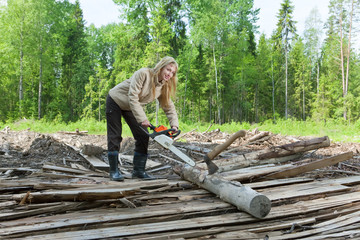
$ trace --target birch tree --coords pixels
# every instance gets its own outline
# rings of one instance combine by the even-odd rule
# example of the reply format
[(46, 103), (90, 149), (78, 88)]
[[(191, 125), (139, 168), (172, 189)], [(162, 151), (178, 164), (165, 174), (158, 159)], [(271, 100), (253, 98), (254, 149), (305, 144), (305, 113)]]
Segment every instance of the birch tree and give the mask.
[(340, 52), (339, 54), (340, 58), (339, 62), (341, 70), (342, 93), (343, 103), (343, 116), (344, 120), (347, 120), (347, 108), (348, 104), (346, 102), (347, 96), (349, 89), (350, 60), (352, 51), (351, 47), (354, 22), (359, 22), (359, 14), (360, 6), (358, 0), (331, 0), (329, 7), (330, 16), (329, 21), (333, 21), (332, 22), (338, 35), (338, 39)]
[(292, 5), (290, 0), (285, 0), (281, 5), (281, 9), (279, 10), (277, 27), (275, 37), (279, 42), (282, 46), (284, 52), (285, 66), (285, 119), (289, 118), (288, 117), (288, 53), (290, 49), (291, 40), (296, 36), (296, 29), (295, 24), (297, 23), (293, 20), (292, 13), (293, 15), (294, 6)]

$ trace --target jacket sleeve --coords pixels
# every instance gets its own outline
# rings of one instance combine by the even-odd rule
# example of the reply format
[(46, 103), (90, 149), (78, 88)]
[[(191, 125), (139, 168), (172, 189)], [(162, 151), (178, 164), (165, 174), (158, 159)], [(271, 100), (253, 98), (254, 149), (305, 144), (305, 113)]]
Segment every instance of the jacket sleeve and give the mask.
[(172, 100), (170, 99), (168, 106), (162, 106), (162, 108), (164, 111), (169, 121), (171, 127), (175, 127), (179, 128), (178, 116), (176, 111), (175, 106)]
[(139, 99), (139, 95), (141, 92), (143, 88), (144, 84), (147, 79), (147, 74), (140, 70), (137, 70), (133, 75), (130, 80), (130, 85), (128, 95), (130, 108), (136, 119), (139, 123), (143, 122), (143, 121), (147, 120), (147, 118), (143, 108), (140, 103)]

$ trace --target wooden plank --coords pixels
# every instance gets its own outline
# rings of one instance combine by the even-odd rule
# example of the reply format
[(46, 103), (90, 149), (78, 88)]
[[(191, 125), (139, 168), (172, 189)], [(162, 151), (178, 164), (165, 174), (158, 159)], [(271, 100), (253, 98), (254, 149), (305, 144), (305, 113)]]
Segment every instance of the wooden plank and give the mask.
[(254, 223), (244, 224), (235, 224), (231, 226), (213, 227), (209, 229), (205, 229), (203, 228), (195, 230), (179, 231), (174, 231), (162, 233), (155, 234), (139, 235), (127, 238), (127, 239), (156, 240), (179, 239), (187, 238), (206, 239), (247, 239), (249, 238), (232, 237), (225, 235), (228, 233), (242, 232), (242, 236), (250, 232), (254, 234), (259, 233), (265, 233), (263, 234), (257, 234), (255, 239), (265, 239), (266, 232), (288, 228), (290, 228), (294, 222), (301, 224), (307, 224), (312, 223), (316, 221), (313, 217), (309, 219), (295, 220), (293, 219), (285, 221), (283, 220), (279, 220), (263, 221)]
[(109, 168), (109, 165), (103, 161), (98, 158), (94, 156), (90, 156), (82, 153), (80, 149), (67, 143), (63, 142), (66, 145), (78, 152), (89, 164), (95, 168), (101, 170), (105, 170), (106, 172)]
[(344, 185), (348, 185), (359, 184), (360, 182), (360, 176), (351, 176), (347, 177), (334, 179), (320, 180), (318, 181), (325, 181), (329, 183), (336, 183)]
[(302, 240), (316, 240), (333, 239), (358, 239), (360, 238), (360, 234), (359, 227), (358, 229), (349, 231), (345, 231), (331, 234), (322, 234), (318, 236), (312, 236), (308, 238), (302, 238)]
[[(243, 239), (234, 237), (226, 236), (226, 233), (239, 232), (239, 231), (243, 232), (264, 233), (264, 235), (260, 235), (257, 239), (266, 239), (265, 235), (268, 235), (270, 240), (274, 236), (278, 236), (282, 234), (281, 232), (273, 232), (276, 230), (286, 229), (290, 229), (294, 224), (298, 224), (304, 226), (318, 221), (323, 218), (329, 219), (328, 214), (323, 215), (317, 215), (316, 218), (296, 219), (292, 218), (288, 219), (279, 218), (270, 220), (243, 224), (240, 222), (236, 224), (227, 226), (217, 227), (213, 227), (209, 229), (200, 228), (196, 230), (173, 231), (169, 232), (153, 234), (139, 235), (126, 238), (136, 240), (140, 239), (145, 240), (162, 240), (182, 238), (188, 239), (189, 238), (212, 239)], [(357, 211), (359, 212), (360, 206), (353, 208), (347, 208), (343, 210), (334, 210), (328, 209), (332, 212), (337, 214), (332, 214), (332, 218), (333, 218)]]
[(106, 172), (109, 168), (109, 165), (103, 161), (98, 158), (94, 156), (90, 156), (80, 153), (81, 156), (85, 158), (84, 159), (88, 161), (89, 164), (95, 168), (101, 170), (105, 170)]
[(265, 165), (252, 167), (241, 169), (231, 171), (227, 172), (219, 173), (220, 176), (227, 180), (233, 180), (240, 181), (240, 182), (252, 179), (263, 176), (268, 174), (286, 169), (293, 166), (292, 164), (287, 164), (279, 166), (276, 166), (272, 164), (268, 164), (270, 165)]
[[(95, 189), (91, 188), (62, 190), (54, 191), (34, 192), (29, 195), (27, 201), (33, 203), (49, 202), (68, 201), (90, 201), (106, 199), (114, 199), (132, 195), (139, 191), (144, 187), (149, 187), (162, 186), (167, 185), (167, 181), (155, 180), (153, 181), (137, 181), (132, 184), (128, 184), (107, 186), (103, 186), (100, 188)], [(11, 200), (20, 201), (24, 198), (26, 194), (13, 194)]]
[[(111, 210), (99, 210), (96, 215), (93, 213), (83, 213), (76, 216), (72, 214), (64, 215), (63, 220), (58, 219), (54, 222), (42, 218), (34, 219), (35, 224), (32, 226), (26, 226), (22, 225), (15, 228), (2, 228), (3, 231), (2, 236), (10, 236), (9, 234), (27, 232), (28, 239), (35, 239), (40, 236), (44, 239), (58, 239), (62, 238), (81, 239), (92, 239), (110, 237), (119, 237), (134, 236), (140, 234), (152, 233), (190, 229), (198, 229), (215, 226), (218, 227), (225, 224), (243, 224), (252, 222), (256, 219), (245, 213), (235, 213), (206, 217), (202, 217), (165, 222), (142, 224), (130, 226), (122, 226), (83, 231), (78, 231), (66, 232), (42, 235), (35, 235), (30, 232), (41, 229), (56, 228), (75, 225), (82, 226), (93, 224), (98, 224), (102, 221), (111, 222), (121, 219), (128, 223), (130, 218), (145, 218), (151, 216), (162, 216), (162, 214), (169, 214), (170, 211), (180, 213), (187, 211), (200, 211), (199, 207), (207, 208), (216, 205), (212, 203), (204, 204), (201, 200), (196, 207), (193, 203), (184, 205), (180, 204), (170, 205), (162, 208), (162, 211), (156, 208), (148, 207), (133, 209), (120, 209), (117, 211)], [(288, 217), (312, 212), (316, 212), (320, 210), (343, 205), (358, 201), (360, 196), (360, 191), (339, 196), (335, 196), (326, 198), (301, 202), (282, 206), (274, 207), (270, 213), (265, 219), (269, 220)], [(227, 204), (219, 202), (216, 204)]]
[(219, 201), (212, 203), (205, 203), (201, 201), (195, 201), (190, 204), (173, 204), (169, 206), (161, 206), (157, 207), (151, 206), (142, 207), (134, 209), (119, 209), (122, 211), (107, 210), (99, 211), (95, 213), (79, 214), (75, 217), (74, 214), (69, 214), (70, 217), (63, 216), (62, 218), (52, 221), (48, 218), (43, 219), (39, 218), (33, 220), (34, 224), (30, 225), (20, 225), (2, 229), (0, 236), (5, 236), (20, 233), (29, 233), (33, 232), (59, 228), (92, 225), (99, 225), (100, 223), (120, 221), (124, 221), (128, 222), (133, 219), (140, 219), (152, 217), (163, 216), (174, 214), (183, 214), (189, 212), (199, 212), (214, 209), (220, 209), (230, 207), (230, 204)]
[[(152, 160), (149, 158), (148, 157), (146, 164), (146, 170), (154, 169), (155, 168), (159, 167), (163, 165), (162, 163), (156, 162)], [(129, 155), (119, 154), (119, 159), (124, 160), (125, 160), (130, 163), (132, 164), (133, 162), (133, 155)]]
[(37, 209), (33, 209), (24, 211), (17, 212), (3, 213), (0, 214), (0, 221), (5, 221), (33, 216), (43, 214), (49, 214), (60, 213), (65, 212), (70, 210), (83, 209), (87, 208), (98, 207), (102, 205), (101, 203), (85, 203), (87, 204), (81, 203), (62, 203), (55, 206), (51, 206)]
[(15, 201), (6, 201), (4, 202), (0, 202), (0, 209), (6, 208), (10, 208), (9, 207), (17, 205), (17, 202)]
[(314, 229), (309, 230), (300, 232), (296, 232), (291, 234), (286, 234), (279, 236), (271, 238), (272, 240), (291, 239), (302, 239), (305, 237), (313, 235), (330, 230), (344, 226), (350, 225), (355, 223), (360, 222), (360, 211), (343, 216), (327, 221), (317, 224), (313, 225)]
[(285, 179), (280, 179), (264, 181), (259, 182), (247, 183), (246, 185), (254, 189), (259, 189), (263, 188), (279, 186), (292, 184), (297, 183), (311, 182), (315, 180), (311, 178), (287, 178)]
[(335, 184), (330, 184), (326, 182), (312, 182), (310, 183), (305, 183), (281, 186), (259, 190), (258, 191), (264, 194), (272, 201), (283, 199), (288, 199), (319, 194), (323, 194), (343, 191), (347, 191), (351, 189), (349, 187), (334, 183)]
[(45, 171), (53, 171), (66, 173), (77, 174), (94, 174), (99, 175), (98, 173), (88, 170), (77, 169), (69, 167), (63, 166), (58, 166), (46, 164), (41, 168)]
[(341, 206), (355, 202), (358, 202), (360, 198), (360, 192), (353, 192), (349, 193), (345, 193), (340, 195), (323, 198), (305, 201), (297, 202), (293, 204), (284, 205), (276, 207), (273, 207), (269, 215), (264, 218), (267, 219), (272, 219), (277, 218), (283, 216), (292, 216), (298, 214), (304, 214), (312, 212), (316, 212), (320, 210), (338, 206)]
[(342, 154), (341, 154), (327, 158), (322, 159), (312, 162), (298, 166), (287, 169), (274, 173), (265, 176), (265, 178), (272, 179), (276, 179), (289, 177), (293, 177), (303, 173), (328, 166), (330, 166), (338, 163), (352, 158), (353, 156), (353, 152), (347, 152)]

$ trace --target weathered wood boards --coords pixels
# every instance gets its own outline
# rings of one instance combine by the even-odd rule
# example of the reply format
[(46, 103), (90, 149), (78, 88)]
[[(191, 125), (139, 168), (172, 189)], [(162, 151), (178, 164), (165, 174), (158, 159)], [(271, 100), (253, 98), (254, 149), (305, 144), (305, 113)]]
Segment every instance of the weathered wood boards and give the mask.
[(91, 188), (64, 190), (53, 191), (35, 192), (32, 193), (30, 192), (23, 194), (16, 194), (8, 196), (9, 200), (14, 200), (19, 202), (23, 201), (27, 203), (56, 202), (67, 201), (91, 201), (109, 199), (114, 199), (121, 198), (126, 196), (133, 195), (141, 190), (142, 187), (149, 187), (160, 186), (162, 187), (168, 185), (167, 180), (160, 180), (149, 181), (145, 181), (141, 183), (137, 183), (118, 185), (107, 186), (103, 186), (98, 188)]
[[(320, 168), (350, 157), (350, 153), (344, 153), (342, 157), (336, 156), (319, 160), (307, 159), (288, 164), (276, 164), (268, 159), (261, 160), (253, 158), (248, 166), (255, 163), (268, 164), (236, 170), (225, 171), (214, 176), (207, 176), (206, 172), (194, 177), (202, 184), (209, 182), (223, 191), (215, 195), (200, 184), (198, 189), (195, 184), (182, 180), (177, 176), (169, 180), (142, 181), (134, 179), (127, 179), (121, 183), (109, 181), (106, 173), (81, 169), (44, 165), (43, 171), (21, 179), (0, 175), (0, 211), (0, 238), (37, 239), (97, 239), (101, 238), (154, 239), (199, 239), (219, 238), (228, 239), (263, 239), (268, 236), (272, 239), (315, 239), (356, 237), (360, 226), (359, 215), (351, 214), (360, 211), (360, 176), (332, 179), (317, 180), (312, 178), (288, 178), (315, 169)], [(251, 187), (254, 196), (264, 195), (271, 200), (271, 211), (261, 219), (245, 211), (240, 213), (233, 204), (225, 202), (225, 197), (235, 197), (229, 190), (234, 189), (237, 194), (243, 186)], [(293, 159), (293, 155), (271, 159), (284, 161)], [(49, 172), (66, 178), (50, 178)], [(244, 154), (248, 157), (259, 155), (259, 152)], [(124, 197), (119, 194), (124, 190), (131, 194)], [(280, 174), (279, 178), (265, 178), (276, 174)], [(224, 187), (222, 180), (231, 186)], [(35, 196), (30, 204), (31, 195)], [(161, 162), (154, 157), (156, 163)], [(243, 202), (251, 202), (250, 198)], [(233, 165), (239, 164), (234, 160)], [(25, 205), (18, 205), (22, 201)]]
[[(201, 216), (202, 213), (206, 213), (208, 209), (215, 209), (228, 208), (229, 204), (223, 203), (219, 201), (210, 202), (196, 201), (150, 207), (146, 206), (136, 209), (96, 210), (77, 214), (71, 213), (65, 214), (52, 219), (49, 217), (32, 219), (33, 224), (23, 224), (20, 222), (16, 225), (5, 222), (3, 227), (0, 232), (0, 236), (5, 237), (7, 236), (28, 237), (24, 239), (97, 239), (109, 237), (128, 237), (132, 236), (138, 239), (140, 234), (152, 234), (161, 233), (165, 236), (172, 232), (183, 230), (185, 234), (190, 231), (196, 232), (201, 236), (207, 235), (202, 230), (212, 227), (217, 227), (217, 232), (220, 233), (231, 229), (237, 227), (244, 230), (248, 229), (255, 233), (263, 232), (263, 237), (268, 234), (271, 225), (273, 229), (285, 229), (289, 224), (282, 226), (279, 225), (275, 227), (272, 223), (277, 219), (283, 219), (309, 213), (313, 213), (330, 208), (339, 207), (344, 205), (358, 202), (360, 198), (359, 191), (338, 196), (328, 197), (328, 198), (305, 201), (274, 207), (269, 215), (254, 225), (250, 224), (257, 220), (245, 213), (240, 212), (234, 213), (221, 213), (211, 216)], [(346, 207), (345, 211), (337, 210), (328, 210), (331, 214), (323, 217), (318, 214), (314, 217), (317, 223), (321, 219), (333, 219), (340, 215), (344, 215), (359, 210), (359, 203), (353, 207)], [(181, 219), (184, 214), (194, 212), (200, 215), (187, 219)], [(101, 225), (105, 223), (112, 223), (113, 226)], [(301, 222), (293, 218), (293, 223)], [(268, 229), (263, 229), (267, 223)], [(157, 220), (149, 217), (158, 217)], [(153, 239), (165, 239), (159, 237)], [(265, 225), (260, 224), (265, 221)], [(170, 214), (174, 214), (172, 218)], [(27, 223), (25, 219), (23, 223)]]

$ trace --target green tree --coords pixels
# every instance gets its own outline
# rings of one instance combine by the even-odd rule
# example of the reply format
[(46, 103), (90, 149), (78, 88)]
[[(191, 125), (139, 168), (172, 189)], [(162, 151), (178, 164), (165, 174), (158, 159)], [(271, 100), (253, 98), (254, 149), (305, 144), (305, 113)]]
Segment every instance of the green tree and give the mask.
[(85, 85), (91, 74), (91, 69), (89, 65), (89, 58), (86, 49), (86, 39), (84, 22), (81, 9), (78, 0), (71, 6), (72, 12), (66, 21), (67, 21), (62, 33), (64, 37), (62, 60), (62, 70), (58, 95), (61, 104), (59, 107), (64, 121), (75, 121), (81, 116), (82, 108), (83, 110), (82, 102), (85, 95)]
[(256, 89), (255, 122), (267, 120), (275, 116), (275, 110), (273, 98), (274, 98), (273, 79), (273, 60), (272, 43), (270, 39), (266, 39), (265, 35), (263, 33), (260, 37), (256, 56), (256, 63), (258, 75), (259, 82)]
[(305, 46), (305, 52), (310, 60), (312, 70), (311, 79), (313, 79), (313, 75), (317, 76), (316, 77), (316, 94), (319, 94), (319, 90), (320, 58), (321, 42), (323, 34), (323, 25), (318, 9), (314, 7), (311, 11), (308, 17), (305, 22), (304, 38)]
[(307, 114), (310, 111), (306, 108), (310, 105), (311, 100), (310, 96), (311, 90), (311, 66), (309, 63), (308, 59), (305, 54), (305, 47), (303, 42), (301, 38), (298, 38), (294, 44), (294, 46), (290, 54), (290, 59), (291, 67), (294, 71), (294, 93), (292, 97), (292, 101), (294, 102), (293, 107), (293, 111), (295, 114), (296, 118), (302, 119), (304, 121), (306, 120)]
[(279, 10), (277, 28), (274, 37), (277, 41), (279, 46), (281, 46), (281, 50), (283, 51), (285, 60), (285, 119), (289, 118), (288, 117), (288, 53), (290, 49), (291, 40), (296, 36), (296, 31), (295, 22), (292, 18), (292, 13), (293, 15), (294, 8), (291, 4), (291, 0), (285, 0), (281, 5), (281, 9)]
[(343, 117), (346, 121), (347, 117), (347, 110), (346, 106), (350, 105), (346, 103), (347, 96), (349, 89), (350, 64), (351, 54), (352, 53), (351, 48), (352, 35), (353, 27), (353, 23), (359, 21), (359, 12), (360, 8), (359, 1), (355, 0), (330, 0), (329, 10), (330, 14), (329, 21), (334, 28), (333, 34), (336, 34), (339, 45), (340, 52), (339, 54), (341, 71), (342, 91), (342, 95), (344, 104), (343, 111)]

